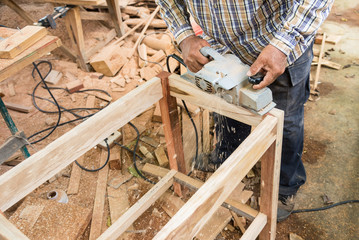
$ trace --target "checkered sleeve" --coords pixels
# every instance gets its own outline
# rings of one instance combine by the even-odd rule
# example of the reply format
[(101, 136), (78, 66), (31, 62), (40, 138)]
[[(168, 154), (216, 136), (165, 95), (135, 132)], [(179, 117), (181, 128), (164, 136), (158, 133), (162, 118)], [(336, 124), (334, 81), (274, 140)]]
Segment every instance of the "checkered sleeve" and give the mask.
[(312, 38), (315, 33), (319, 27), (324, 21), (329, 14), (332, 5), (335, 0), (294, 0), (292, 8), (291, 7), (292, 11), (287, 14), (285, 20), (282, 25), (282, 29), (274, 34), (274, 38), (271, 40), (270, 44), (276, 47), (280, 50), (287, 55), (295, 48), (298, 43), (306, 43), (308, 38)]
[(161, 7), (160, 12), (162, 17), (166, 23), (168, 27), (173, 34), (178, 44), (179, 44), (186, 38), (190, 36), (195, 34), (190, 23), (190, 16), (187, 10), (184, 0), (156, 0), (156, 3)]

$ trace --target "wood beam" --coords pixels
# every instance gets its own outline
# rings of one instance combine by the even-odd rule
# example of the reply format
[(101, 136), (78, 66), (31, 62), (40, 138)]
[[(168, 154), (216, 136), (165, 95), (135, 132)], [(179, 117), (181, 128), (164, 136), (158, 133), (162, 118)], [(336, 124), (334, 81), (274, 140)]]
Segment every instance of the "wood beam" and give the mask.
[(97, 239), (100, 240), (111, 240), (111, 239), (115, 240), (119, 238), (123, 232), (127, 230), (128, 227), (158, 199), (173, 183), (173, 176), (178, 172), (175, 170), (171, 170), (153, 187), (127, 211), (109, 228)]
[(260, 212), (264, 213), (268, 217), (266, 226), (261, 233), (259, 237), (260, 240), (275, 240), (276, 232), (277, 215), (277, 211), (279, 188), (280, 173), (281, 161), (282, 145), (284, 117), (284, 112), (278, 109), (273, 109), (269, 113), (277, 118), (278, 122), (275, 130), (276, 132), (276, 141), (270, 146), (268, 150), (263, 156), (261, 160), (261, 188), (260, 192), (261, 196), (260, 207)]
[(149, 108), (163, 97), (159, 78), (154, 78), (135, 89), (82, 123), (63, 135), (43, 149), (33, 155), (13, 169), (0, 176), (0, 210), (4, 211), (24, 197), (69, 164), (102, 141), (114, 132), (126, 124), (131, 120)]
[(200, 230), (212, 215), (227, 198), (249, 171), (277, 138), (273, 132), (277, 124), (277, 118), (268, 115), (264, 119), (246, 139), (231, 155), (223, 164), (203, 185), (192, 197), (162, 229), (154, 238), (155, 240), (164, 239), (192, 239)]
[[(254, 220), (255, 218), (258, 214), (258, 212), (247, 205), (234, 200), (230, 198), (227, 198), (225, 202), (223, 202), (222, 206), (232, 211), (241, 216), (243, 216), (250, 220)], [(175, 182), (177, 182), (195, 191), (196, 191), (205, 183), (201, 181), (190, 177), (185, 174), (178, 172), (174, 177)], [(153, 176), (160, 177), (162, 177), (166, 175), (170, 170), (157, 166), (147, 163), (146, 163), (142, 170), (144, 172)]]
[(125, 32), (124, 24), (122, 20), (121, 12), (119, 4), (119, 1), (111, 0), (106, 0), (109, 12), (113, 22), (115, 26), (116, 31), (119, 38), (125, 34)]
[(80, 11), (79, 7), (76, 7), (71, 9), (67, 12), (67, 16), (65, 18), (65, 22), (67, 30), (73, 46), (77, 51), (77, 58), (79, 62), (80, 67), (85, 71), (89, 71), (89, 69), (87, 65), (86, 66), (87, 58), (87, 57), (85, 53), (85, 45), (83, 31), (81, 19), (80, 15)]
[(250, 225), (246, 231), (244, 233), (240, 239), (243, 240), (252, 240), (257, 238), (257, 237), (262, 231), (267, 222), (267, 217), (265, 214), (261, 213), (258, 214), (258, 215)]
[[(186, 167), (184, 159), (181, 131), (177, 107), (177, 102), (175, 97), (170, 96), (168, 81), (168, 77), (170, 74), (166, 72), (162, 72), (157, 76), (161, 78), (163, 97), (160, 101), (160, 108), (161, 112), (162, 122), (164, 126), (164, 130), (167, 148), (170, 168), (173, 169), (180, 171), (178, 172), (186, 173)], [(179, 185), (175, 183), (174, 187), (177, 194), (181, 196), (181, 190)]]
[(219, 97), (212, 94), (207, 93), (197, 87), (193, 84), (185, 80), (176, 74), (169, 75), (169, 81), (171, 96), (179, 98), (201, 107), (218, 113), (249, 125), (254, 126), (258, 125), (262, 121), (263, 117), (248, 110), (242, 107), (231, 104), (227, 102), (223, 99)]

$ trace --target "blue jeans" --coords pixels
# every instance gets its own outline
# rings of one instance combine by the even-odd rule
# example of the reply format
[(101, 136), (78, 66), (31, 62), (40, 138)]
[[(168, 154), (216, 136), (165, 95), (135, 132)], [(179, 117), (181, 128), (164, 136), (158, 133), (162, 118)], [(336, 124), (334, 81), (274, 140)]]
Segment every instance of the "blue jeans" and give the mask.
[[(308, 99), (310, 92), (310, 85), (309, 81), (310, 69), (313, 56), (312, 45), (294, 64), (286, 68), (285, 72), (274, 81), (269, 87), (272, 91), (273, 95), (273, 99), (277, 107), (285, 112), (284, 121), (283, 141), (280, 180), (279, 194), (286, 195), (292, 195), (296, 193), (300, 186), (304, 184), (306, 180), (306, 175), (303, 163), (301, 158), (303, 150), (304, 130), (304, 104)], [(214, 118), (216, 125), (217, 144), (215, 150), (218, 157), (216, 164), (222, 163), (240, 144), (250, 133), (251, 127), (245, 124), (223, 116), (218, 114), (214, 114)]]

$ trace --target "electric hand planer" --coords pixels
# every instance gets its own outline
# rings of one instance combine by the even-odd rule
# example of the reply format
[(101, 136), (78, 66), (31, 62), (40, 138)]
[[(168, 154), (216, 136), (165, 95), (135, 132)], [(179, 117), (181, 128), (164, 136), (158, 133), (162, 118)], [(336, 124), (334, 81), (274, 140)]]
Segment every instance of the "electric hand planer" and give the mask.
[(201, 70), (196, 73), (193, 73), (189, 71), (181, 77), (194, 84), (204, 91), (221, 97), (229, 103), (247, 108), (260, 115), (262, 115), (273, 109), (276, 104), (273, 102), (272, 93), (269, 88), (265, 88), (258, 90), (254, 90), (252, 87), (253, 84), (258, 84), (263, 80), (263, 76), (258, 75), (250, 77), (246, 75), (250, 67), (241, 62), (239, 58), (232, 54), (220, 55), (215, 49), (208, 47), (204, 47), (199, 51), (206, 57), (212, 56), (213, 60), (206, 64)]

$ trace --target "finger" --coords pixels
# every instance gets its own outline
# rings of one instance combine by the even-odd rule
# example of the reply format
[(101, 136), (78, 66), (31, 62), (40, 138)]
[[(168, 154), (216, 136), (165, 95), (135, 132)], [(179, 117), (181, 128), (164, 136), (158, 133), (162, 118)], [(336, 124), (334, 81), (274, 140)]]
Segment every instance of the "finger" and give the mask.
[(202, 69), (203, 65), (202, 65), (196, 61), (192, 61), (189, 65), (187, 65), (190, 71), (195, 73)]
[(267, 72), (263, 80), (264, 81), (262, 81), (258, 84), (257, 85), (253, 85), (253, 89), (257, 90), (260, 89), (261, 89), (271, 84), (275, 79), (272, 73), (271, 72)]
[(248, 72), (247, 71), (247, 76), (252, 76), (256, 74), (263, 68), (264, 64), (262, 61), (260, 56), (259, 56), (256, 61), (252, 64)]
[(209, 58), (205, 57), (199, 52), (198, 56), (196, 56), (196, 61), (197, 59), (198, 63), (202, 65), (202, 66), (208, 63), (209, 62)]

